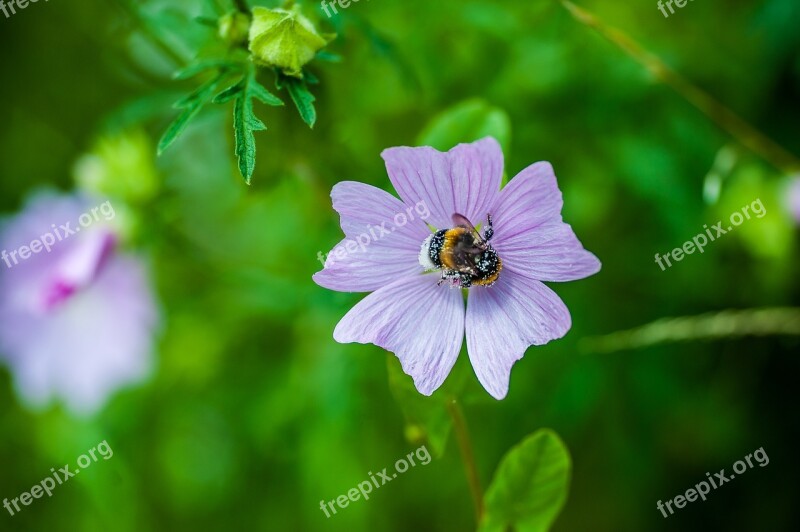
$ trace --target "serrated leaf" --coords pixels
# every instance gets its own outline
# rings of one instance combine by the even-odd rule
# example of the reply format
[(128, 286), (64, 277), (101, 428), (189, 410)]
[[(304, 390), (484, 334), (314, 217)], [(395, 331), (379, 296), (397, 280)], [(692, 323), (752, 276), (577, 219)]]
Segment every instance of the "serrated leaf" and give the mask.
[(198, 103), (204, 103), (214, 91), (225, 75), (224, 73), (219, 73), (216, 77), (211, 79), (197, 88), (193, 91), (175, 102), (172, 107), (176, 109), (184, 109), (192, 107)]
[(186, 80), (209, 70), (218, 69), (230, 69), (238, 66), (237, 64), (231, 61), (222, 59), (206, 59), (197, 61), (174, 73), (172, 78), (179, 80)]
[(305, 81), (283, 76), (283, 84), (286, 88), (300, 115), (303, 120), (309, 127), (313, 128), (316, 121), (316, 111), (313, 104), (315, 97), (309, 91)]
[(390, 390), (398, 403), (407, 421), (406, 435), (413, 445), (417, 445), (426, 442), (435, 456), (441, 457), (444, 453), (451, 428), (450, 418), (446, 405), (446, 396), (440, 391), (435, 392), (432, 396), (428, 397), (419, 393), (415, 387), (412, 378), (404, 373), (397, 357), (390, 353), (387, 356), (387, 365)]
[(245, 83), (245, 78), (241, 78), (238, 82), (224, 90), (215, 96), (212, 100), (213, 103), (218, 104), (222, 104), (226, 103), (230, 101), (238, 95), (243, 90)]
[[(266, 125), (254, 115), (252, 98), (262, 99), (266, 93), (271, 96), (255, 79), (255, 72), (252, 67), (242, 82), (244, 87), (235, 95), (234, 110), (235, 152), (237, 156), (239, 170), (248, 185), (249, 184), (255, 167), (256, 157), (256, 145), (254, 133), (258, 131), (262, 131), (267, 129)], [(261, 87), (262, 91), (257, 88)]]
[(226, 74), (221, 74), (206, 83), (186, 97), (179, 100), (174, 106), (184, 109), (179, 115), (170, 125), (160, 139), (158, 146), (158, 155), (162, 153), (181, 135), (190, 121), (199, 113), (202, 108), (208, 101), (225, 75)]
[(183, 110), (175, 120), (168, 127), (160, 139), (157, 150), (159, 156), (180, 136), (190, 121), (199, 111), (201, 106), (196, 107)]
[(284, 102), (270, 92), (254, 78), (251, 82), (252, 95), (264, 104), (275, 106), (283, 106)]
[(254, 131), (259, 130), (265, 130), (266, 126), (257, 119), (254, 120), (252, 114), (252, 103), (250, 99), (245, 96), (240, 94), (235, 101), (234, 108), (235, 152), (237, 156), (239, 169), (247, 184), (249, 184), (255, 167), (256, 150), (255, 143)]
[(448, 150), (460, 143), (472, 142), (488, 136), (494, 137), (500, 144), (507, 155), (510, 142), (511, 130), (510, 120), (506, 112), (499, 108), (493, 106), (482, 100), (474, 99), (462, 102), (442, 112), (430, 121), (418, 138), (417, 145), (431, 146), (439, 150)]
[(479, 532), (505, 532), (510, 529), (519, 532), (544, 532), (548, 530), (558, 515), (566, 501), (571, 469), (571, 460), (567, 449), (559, 437), (552, 430), (544, 429), (538, 431), (510, 450), (502, 459), (484, 499), (484, 515), (479, 527)]

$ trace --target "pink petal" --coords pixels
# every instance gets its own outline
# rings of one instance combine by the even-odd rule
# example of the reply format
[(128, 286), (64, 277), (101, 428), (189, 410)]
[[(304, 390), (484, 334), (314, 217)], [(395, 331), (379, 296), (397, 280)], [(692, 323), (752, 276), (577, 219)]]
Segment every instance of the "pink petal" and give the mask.
[(50, 310), (54, 307), (64, 302), (78, 291), (90, 285), (98, 276), (112, 256), (116, 245), (116, 236), (111, 231), (104, 229), (98, 229), (81, 235), (72, 248), (57, 263), (52, 274), (43, 291), (44, 295), (42, 303), (45, 311)]
[(538, 280), (551, 281), (570, 281), (584, 278), (598, 272), (601, 267), (600, 261), (591, 253), (585, 250), (570, 226), (562, 221), (561, 212), (563, 201), (552, 166), (544, 161), (530, 166), (521, 172), (501, 191), (497, 202), (492, 210), (495, 234), (492, 244), (503, 262), (504, 271), (512, 271)]
[(484, 221), (497, 196), (503, 172), (503, 154), (496, 140), (489, 137), (470, 144), (460, 144), (445, 154), (429, 147), (400, 147), (387, 149), (382, 154), (386, 164), (388, 174), (398, 194), (409, 205), (423, 201), (431, 211), (429, 222), (438, 229), (452, 227), (452, 214), (457, 213), (463, 214), (476, 226)]
[(571, 318), (568, 309), (558, 296), (541, 282), (504, 270), (496, 283), (490, 287), (475, 286), (470, 289), (466, 315), (466, 334), (469, 357), (479, 381), (490, 394), (497, 399), (503, 399), (508, 391), (511, 368), (516, 361), (521, 359), (529, 345), (542, 345), (565, 335), (571, 326)]
[(423, 220), (430, 212), (407, 205), (381, 189), (358, 182), (341, 182), (334, 187), (331, 194), (334, 208), (341, 214), (341, 227), (347, 237), (332, 250), (325, 261), (324, 270), (314, 275), (313, 279), (317, 284), (333, 290), (349, 292), (373, 291), (400, 278), (421, 273), (421, 268), (417, 262), (421, 243), (431, 233)]
[(334, 339), (341, 343), (372, 343), (394, 353), (399, 359), (405, 372), (412, 377), (419, 392), (430, 396), (444, 381), (455, 363), (463, 342), (464, 330), (464, 305), (461, 291), (437, 285), (438, 275), (416, 275), (386, 286), (369, 295), (347, 313), (334, 330)]

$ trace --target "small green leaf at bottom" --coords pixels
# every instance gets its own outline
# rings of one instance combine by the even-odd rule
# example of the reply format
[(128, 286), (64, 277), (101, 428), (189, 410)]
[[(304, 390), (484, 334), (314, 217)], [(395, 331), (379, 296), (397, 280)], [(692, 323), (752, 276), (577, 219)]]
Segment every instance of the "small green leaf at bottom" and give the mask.
[(267, 130), (266, 125), (254, 114), (253, 103), (253, 98), (270, 105), (283, 105), (283, 102), (258, 83), (255, 76), (255, 70), (251, 69), (239, 82), (220, 93), (215, 98), (216, 103), (223, 103), (235, 98), (234, 108), (235, 152), (237, 156), (239, 170), (248, 185), (250, 184), (256, 161), (256, 144), (254, 132)]
[(567, 449), (559, 437), (552, 430), (544, 429), (538, 431), (510, 450), (503, 458), (486, 493), (484, 500), (485, 513), (478, 532), (505, 532), (510, 529), (516, 532), (544, 532), (548, 530), (560, 512), (566, 500), (571, 470), (571, 460)]
[(263, 131), (267, 129), (266, 125), (254, 115), (252, 101), (245, 92), (239, 94), (234, 103), (235, 151), (238, 159), (239, 171), (249, 185), (255, 167), (256, 149), (254, 131)]
[(317, 117), (315, 108), (313, 104), (315, 98), (308, 89), (306, 81), (286, 76), (282, 76), (282, 83), (287, 89), (303, 121), (313, 129)]

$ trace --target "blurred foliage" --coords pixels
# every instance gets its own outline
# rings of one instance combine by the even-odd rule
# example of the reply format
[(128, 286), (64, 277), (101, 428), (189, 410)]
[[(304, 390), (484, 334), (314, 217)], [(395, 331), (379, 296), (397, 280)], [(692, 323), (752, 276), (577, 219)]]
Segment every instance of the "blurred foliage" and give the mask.
[(472, 142), (488, 136), (494, 137), (507, 153), (511, 138), (511, 126), (509, 117), (502, 109), (494, 107), (483, 101), (477, 99), (466, 101), (456, 105), (434, 118), (417, 138), (417, 145), (431, 146), (441, 151), (445, 151), (462, 142)]
[[(73, 419), (58, 406), (36, 413), (20, 407), (7, 369), (0, 369), (1, 494), (12, 498), (105, 439), (115, 453), (15, 516), (3, 515), (0, 530), (301, 530), (461, 531), (475, 529), (470, 497), (458, 450), (441, 410), (447, 390), (416, 412), (395, 400), (404, 378), (375, 346), (335, 344), (334, 325), (361, 296), (329, 292), (313, 284), (311, 276), (342, 235), (328, 195), (335, 182), (353, 179), (391, 190), (379, 153), (387, 147), (427, 142), (443, 147), (491, 132), (503, 142), (509, 178), (534, 161), (552, 161), (564, 196), (564, 218), (604, 266), (594, 278), (552, 286), (570, 307), (574, 326), (565, 339), (529, 351), (513, 370), (509, 397), (498, 403), (482, 392), (463, 352), (447, 383), (462, 395), (481, 482), (487, 487), (509, 449), (543, 426), (559, 433), (572, 458), (570, 494), (552, 530), (792, 530), (798, 527), (795, 445), (800, 420), (793, 410), (798, 336), (726, 336), (711, 342), (664, 343), (597, 356), (582, 355), (580, 340), (638, 327), (667, 316), (694, 316), (731, 309), (795, 308), (800, 304), (797, 227), (781, 208), (783, 173), (757, 155), (554, 1), (362, 0), (329, 19), (314, 1), (301, 6), (320, 31), (339, 34), (327, 49), (339, 63), (315, 61), (317, 119), (314, 129), (280, 107), (260, 107), (257, 114), (271, 129), (254, 137), (259, 157), (250, 188), (240, 182), (230, 108), (205, 106), (159, 159), (148, 157), (175, 115), (169, 104), (196, 89), (198, 82), (171, 78), (197, 58), (224, 55), (227, 46), (203, 20), (217, 20), (233, 8), (227, 0), (122, 0), (108, 3), (41, 2), (0, 21), (4, 83), (0, 87), (0, 211), (11, 215), (37, 187), (98, 187), (139, 220), (132, 244), (148, 252), (166, 317), (153, 379), (138, 387), (119, 392), (96, 419)], [(579, 4), (631, 38), (791, 153), (800, 154), (800, 9), (796, 0), (694, 2), (665, 19), (652, 1), (623, 3), (583, 0)], [(665, 520), (655, 506), (762, 445), (771, 462)], [(410, 452), (425, 437), (442, 457), (412, 469), (371, 496), (327, 518), (318, 507)], [(664, 272), (652, 260), (759, 197), (768, 212)], [(723, 174), (709, 203), (705, 179), (716, 170)], [(714, 164), (726, 145), (738, 154), (732, 164)], [(250, 6), (278, 7), (279, 1), (256, 0)]]

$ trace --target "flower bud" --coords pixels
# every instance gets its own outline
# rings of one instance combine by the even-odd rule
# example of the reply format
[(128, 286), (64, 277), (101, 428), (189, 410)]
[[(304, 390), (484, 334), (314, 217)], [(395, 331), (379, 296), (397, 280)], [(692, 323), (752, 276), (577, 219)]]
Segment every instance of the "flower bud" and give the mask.
[(251, 22), (249, 16), (238, 11), (233, 11), (219, 18), (218, 27), (219, 36), (227, 43), (231, 46), (235, 47), (246, 43), (248, 39), (248, 34)]
[(104, 136), (98, 139), (90, 152), (79, 159), (74, 166), (74, 176), (77, 183), (82, 189), (102, 197), (107, 196), (130, 203), (143, 203), (155, 196), (160, 185), (151, 141), (143, 131), (136, 129)]
[(250, 29), (250, 41), (249, 48), (255, 62), (263, 66), (280, 68), (286, 76), (302, 77), (302, 67), (311, 61), (319, 50), (326, 46), (334, 36), (328, 35), (320, 35), (310, 21), (296, 10), (274, 9), (255, 7), (253, 11), (253, 19)]

